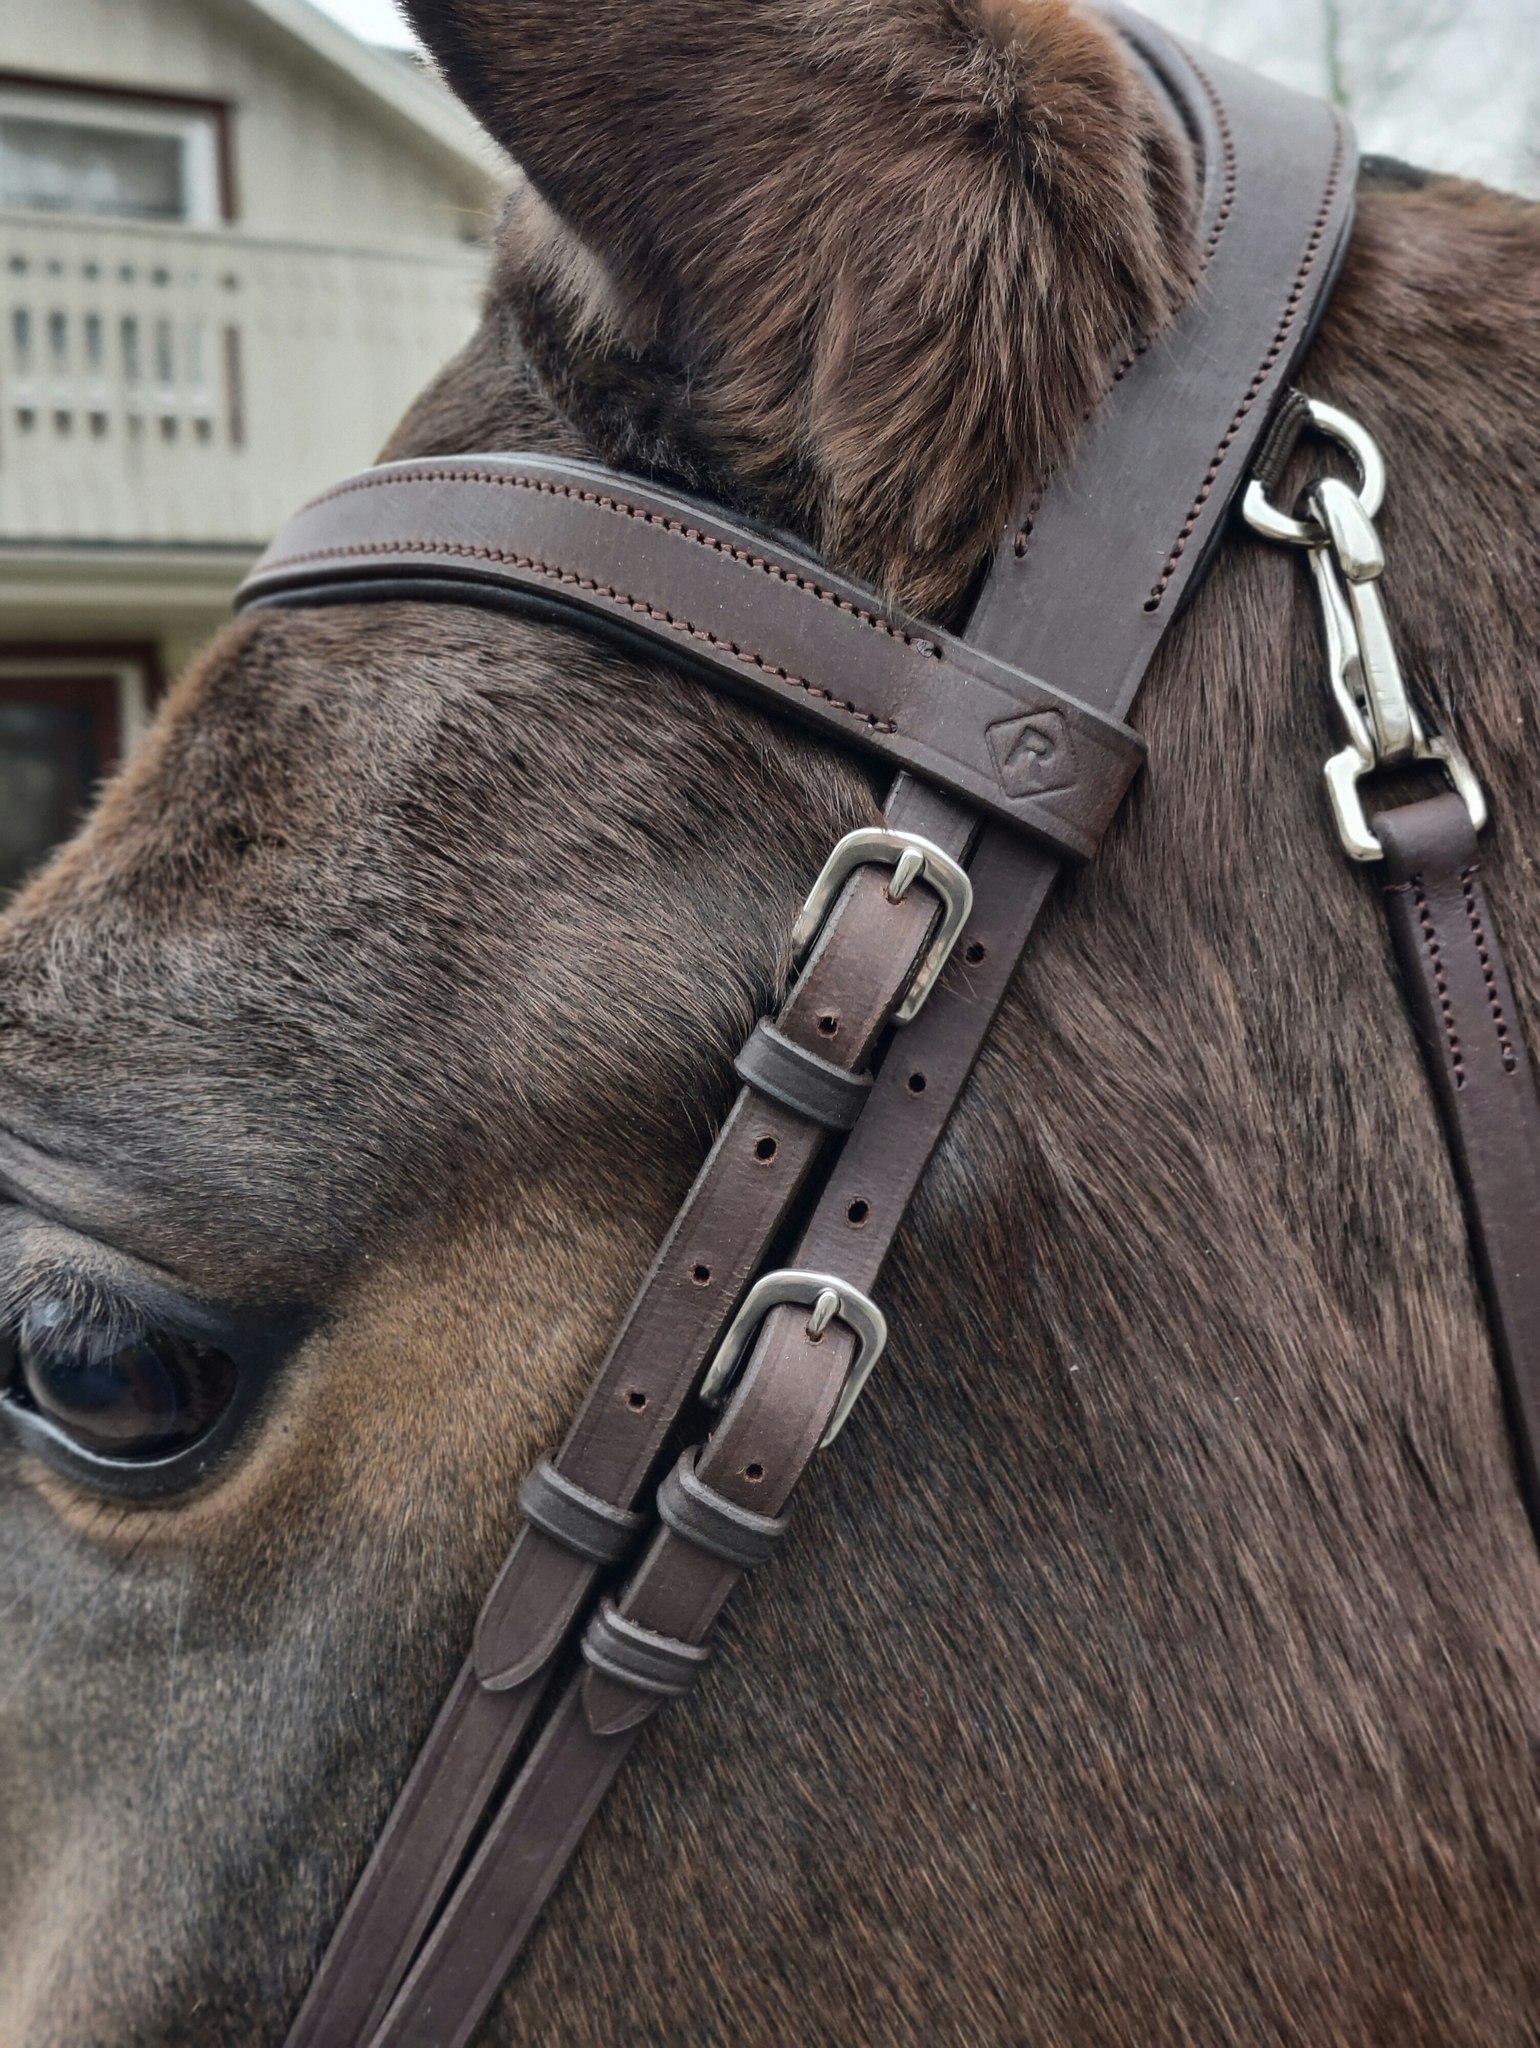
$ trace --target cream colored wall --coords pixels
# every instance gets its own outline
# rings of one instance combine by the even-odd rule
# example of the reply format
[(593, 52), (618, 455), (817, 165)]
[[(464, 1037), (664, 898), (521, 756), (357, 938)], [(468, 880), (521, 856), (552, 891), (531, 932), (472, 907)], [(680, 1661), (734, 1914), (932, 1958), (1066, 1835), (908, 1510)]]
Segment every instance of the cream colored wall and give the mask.
[(234, 103), (240, 226), (248, 232), (358, 247), (396, 248), (468, 235), (484, 224), (497, 172), (495, 154), (488, 148), (486, 181), (478, 180), (329, 72), (329, 68), (235, 0), (8, 0), (0, 9), (0, 67), (220, 98)]
[[(240, 0), (0, 0), (0, 69), (228, 100), (236, 118), (237, 221), (214, 229), (30, 213), (0, 213), (0, 653), (37, 643), (153, 643), (172, 677), (227, 616), (230, 595), (266, 534), (313, 491), (370, 461), (401, 410), (475, 325), (487, 254), (476, 242), (506, 171), (488, 144), (484, 173), (438, 134), (428, 133)], [(120, 330), (133, 321), (147, 361), (162, 329), (174, 339), (174, 377), (126, 372)], [(15, 315), (31, 321), (30, 360), (19, 360)], [(83, 343), (91, 321), (107, 343), (93, 363)], [(409, 99), (416, 82), (388, 76), (386, 88)], [(358, 50), (360, 75), (376, 60)]]
[[(308, 494), (369, 461), (405, 404), (472, 331), (487, 252), (464, 238), (486, 220), (505, 171), (488, 145), (485, 174), (438, 135), (427, 133), (238, 0), (0, 0), (0, 69), (197, 95), (233, 103), (239, 208), (234, 226), (209, 229), (0, 211), (0, 658), (26, 644), (153, 642), (172, 677), (228, 615), (229, 596), (262, 539)], [(127, 377), (118, 338), (125, 319), (136, 322), (144, 351), (163, 326), (175, 340), (175, 378)], [(82, 340), (93, 317), (109, 340), (105, 360), (92, 365)], [(20, 362), (13, 321), (23, 312), (32, 325), (31, 361)], [(357, 52), (361, 75), (377, 60)]]
[[(474, 326), (486, 261), (484, 249), (448, 242), (387, 252), (226, 231), (0, 212), (0, 542), (257, 543), (307, 497), (370, 461), (414, 395), (464, 343)], [(14, 340), (18, 317), (31, 328), (31, 354), (20, 359)], [(94, 362), (84, 339), (93, 329), (102, 345)], [(136, 351), (122, 346), (126, 324), (139, 335)], [(164, 351), (171, 375), (162, 378), (157, 361)]]
[[(96, 665), (103, 648), (153, 647), (161, 677), (172, 683), (230, 619), (230, 599), (253, 558), (247, 551), (185, 551), (173, 557), (148, 550), (110, 550), (88, 559), (71, 550), (32, 549), (8, 552), (0, 541), (0, 666), (33, 671), (52, 648), (55, 660), (76, 670)], [(144, 721), (131, 715), (124, 720), (124, 740), (131, 747), (139, 739)]]
[[(0, 543), (256, 544), (308, 495), (372, 459), (404, 407), (472, 332), (487, 264), (486, 243), (464, 237), (484, 219), (498, 180), (489, 146), (486, 176), (447, 139), (470, 126), (446, 95), (317, 17), (318, 51), (267, 14), (305, 15), (293, 0), (0, 0), (0, 68), (218, 98), (234, 105), (239, 209), (233, 224), (204, 227), (0, 210)], [(323, 54), (330, 39), (345, 70)]]

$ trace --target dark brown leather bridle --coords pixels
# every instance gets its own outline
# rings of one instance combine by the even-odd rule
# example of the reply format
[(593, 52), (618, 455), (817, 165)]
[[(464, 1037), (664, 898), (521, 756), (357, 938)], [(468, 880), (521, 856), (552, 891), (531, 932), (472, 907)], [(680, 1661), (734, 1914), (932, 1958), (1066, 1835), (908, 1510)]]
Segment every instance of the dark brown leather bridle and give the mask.
[[(512, 454), (406, 461), (356, 476), (302, 510), (245, 584), (243, 606), (442, 601), (534, 613), (662, 651), (692, 675), (795, 718), (896, 768), (884, 829), (854, 834), (835, 849), (796, 932), (801, 971), (781, 1012), (759, 1024), (735, 1061), (743, 1086), (565, 1441), (524, 1480), (520, 1532), (482, 1611), (473, 1646), (355, 1891), (288, 2040), (292, 2048), (457, 2048), (469, 2039), (647, 1718), (699, 1678), (716, 1618), (742, 1576), (772, 1556), (802, 1472), (837, 1432), (886, 1340), (873, 1294), (891, 1245), (1062, 864), (1091, 857), (1139, 769), (1143, 748), (1123, 722), (1164, 633), (1195, 586), (1254, 466), (1270, 488), (1312, 416), (1284, 399), (1348, 246), (1357, 162), (1351, 132), (1335, 112), (1181, 45), (1132, 14), (1111, 10), (1131, 50), (1184, 123), (1202, 167), (1202, 276), (1174, 328), (1116, 365), (1078, 457), (1004, 541), (960, 637), (903, 617), (796, 546), (672, 492), (586, 463)], [(1540, 1429), (1540, 1288), (1531, 1261), (1540, 1209), (1540, 1112), (1478, 870), (1465, 764), (1417, 727), (1423, 748), (1462, 776), (1458, 787), (1375, 818), (1392, 926), (1462, 1176), (1531, 1502)], [(1298, 529), (1348, 577), (1333, 631), (1366, 630), (1363, 542), (1348, 513), (1313, 499)], [(1386, 685), (1383, 731), (1356, 698), (1360, 771), (1413, 755)], [(719, 1410), (709, 1434), (660, 1474), (665, 1447), (703, 1403)], [(791, 1265), (765, 1274), (770, 1248), (796, 1226)]]

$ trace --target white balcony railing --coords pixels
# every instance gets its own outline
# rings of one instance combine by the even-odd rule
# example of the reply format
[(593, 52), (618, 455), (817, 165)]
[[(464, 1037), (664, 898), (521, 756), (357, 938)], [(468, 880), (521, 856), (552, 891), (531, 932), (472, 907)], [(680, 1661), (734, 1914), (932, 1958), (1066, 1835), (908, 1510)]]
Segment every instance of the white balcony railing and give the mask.
[(471, 332), (486, 256), (474, 247), (388, 253), (323, 248), (210, 231), (0, 212), (0, 540), (215, 544), (260, 542), (304, 497), (371, 459), (405, 404)]

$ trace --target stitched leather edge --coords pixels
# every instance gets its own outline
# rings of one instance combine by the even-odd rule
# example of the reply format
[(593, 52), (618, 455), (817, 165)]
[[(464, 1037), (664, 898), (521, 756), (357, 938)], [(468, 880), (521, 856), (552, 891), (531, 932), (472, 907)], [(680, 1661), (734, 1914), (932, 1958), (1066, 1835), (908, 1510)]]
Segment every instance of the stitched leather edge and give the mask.
[(260, 572), (264, 577), (315, 562), (406, 554), (421, 554), (497, 562), (557, 584), (585, 590), (619, 604), (679, 634), (718, 648), (845, 714), (876, 733), (899, 734), (898, 724), (883, 714), (868, 713), (743, 647), (693, 623), (611, 586), (535, 558), (468, 543), (400, 540), (387, 542), (348, 543), (264, 562)]
[(1200, 489), (1160, 575), (1143, 607), (1148, 613), (1159, 609), (1238, 435), (1277, 364), (1305, 302), (1306, 286), (1320, 256), (1347, 155), (1347, 133), (1340, 116), (1334, 116), (1337, 133), (1335, 150), (1321, 206), (1296, 275), (1277, 332), (1211, 462)]
[(790, 568), (701, 529), (608, 492), (582, 490), (552, 480), (515, 473), (481, 470), (446, 472), (419, 465), (410, 469), (355, 477), (310, 501), (309, 509), (363, 490), (415, 483), (449, 484), (462, 483), (529, 490), (611, 510), (721, 554), (849, 614), (869, 627), (930, 658), (942, 659), (940, 647), (924, 634), (912, 632)]

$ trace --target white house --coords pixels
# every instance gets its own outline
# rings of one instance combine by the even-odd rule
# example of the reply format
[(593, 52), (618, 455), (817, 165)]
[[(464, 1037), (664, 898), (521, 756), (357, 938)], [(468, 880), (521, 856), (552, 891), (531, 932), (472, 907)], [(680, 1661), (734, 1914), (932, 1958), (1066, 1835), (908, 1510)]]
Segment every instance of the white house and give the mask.
[(70, 825), (96, 780), (132, 742), (161, 683), (225, 614), (231, 591), (266, 537), (307, 494), (370, 460), (408, 399), (469, 335), (485, 267), (485, 237), (507, 169), (441, 85), (406, 57), (362, 44), (302, 0), (27, 0), (0, 8), (0, 894)]

